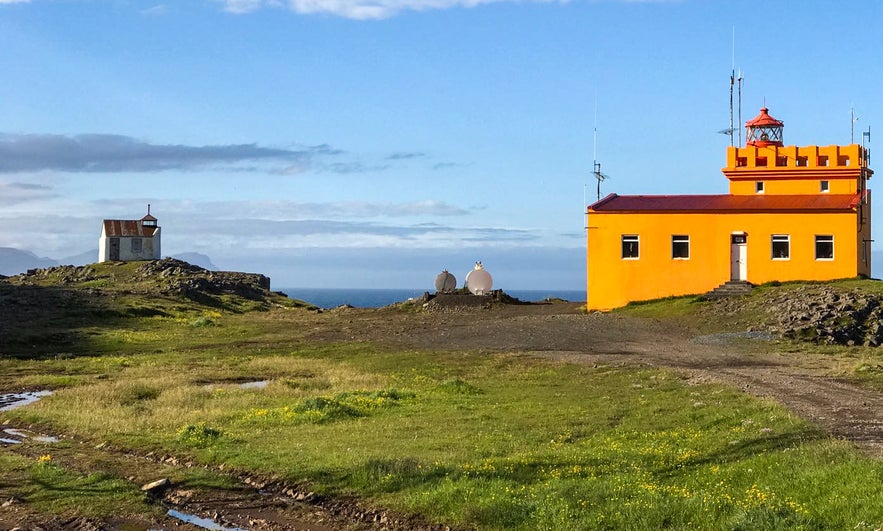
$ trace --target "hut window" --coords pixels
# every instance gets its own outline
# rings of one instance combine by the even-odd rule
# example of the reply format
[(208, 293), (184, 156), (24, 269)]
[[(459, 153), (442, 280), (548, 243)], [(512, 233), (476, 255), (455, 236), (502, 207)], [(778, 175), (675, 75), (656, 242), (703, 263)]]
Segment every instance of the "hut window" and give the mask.
[(140, 238), (132, 238), (131, 243), (131, 252), (136, 254), (140, 254), (142, 251), (142, 239)]

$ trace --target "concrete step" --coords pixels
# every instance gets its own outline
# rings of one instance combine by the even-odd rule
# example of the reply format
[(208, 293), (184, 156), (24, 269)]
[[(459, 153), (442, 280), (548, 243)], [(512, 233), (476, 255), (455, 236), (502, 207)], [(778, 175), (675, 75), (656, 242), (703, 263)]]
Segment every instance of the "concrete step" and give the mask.
[(705, 296), (706, 299), (715, 299), (739, 295), (743, 295), (750, 292), (754, 286), (747, 281), (729, 281), (709, 292)]

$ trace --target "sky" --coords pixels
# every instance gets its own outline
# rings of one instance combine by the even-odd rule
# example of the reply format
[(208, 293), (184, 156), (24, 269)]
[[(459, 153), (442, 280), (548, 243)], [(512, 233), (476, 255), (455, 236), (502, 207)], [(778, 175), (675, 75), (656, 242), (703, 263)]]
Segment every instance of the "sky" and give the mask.
[[(729, 81), (733, 67), (743, 73), (742, 122), (752, 119), (765, 104), (784, 124), (785, 145), (859, 144), (866, 129), (881, 120), (883, 2), (653, 0), (0, 0), (0, 244), (59, 259), (97, 248), (102, 219), (140, 219), (150, 206), (162, 229), (162, 254), (203, 252), (221, 269), (265, 273), (276, 287), (432, 288), (435, 276), (445, 268), (462, 281), (477, 260), (493, 275), (495, 289), (585, 289), (585, 207), (596, 199), (593, 159), (603, 164), (602, 194), (727, 193), (727, 181), (720, 172), (730, 138), (718, 132), (730, 128)], [(874, 205), (874, 232), (880, 232), (883, 213)], [(883, 237), (872, 249), (883, 250)]]

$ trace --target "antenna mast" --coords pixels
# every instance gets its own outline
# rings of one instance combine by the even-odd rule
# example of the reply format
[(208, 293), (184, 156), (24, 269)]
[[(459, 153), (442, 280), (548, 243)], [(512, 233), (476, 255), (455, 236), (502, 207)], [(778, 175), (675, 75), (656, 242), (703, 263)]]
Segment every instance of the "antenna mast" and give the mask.
[(601, 200), (601, 182), (609, 178), (601, 172), (601, 165), (597, 158), (597, 95), (596, 93), (595, 102), (595, 124), (593, 134), (593, 174), (597, 181), (597, 200)]
[[(736, 136), (738, 130), (738, 145), (742, 146), (742, 111), (741, 106), (743, 77), (740, 69), (737, 77), (737, 72), (735, 66), (735, 26), (733, 30), (732, 57), (729, 97), (729, 115), (730, 119), (729, 128), (719, 131), (720, 134), (725, 134), (730, 136), (730, 146), (736, 145)], [(734, 103), (734, 90), (738, 89), (738, 124), (735, 123), (735, 117), (736, 109)]]
[(730, 98), (729, 102), (730, 116), (730, 126), (729, 131), (731, 143), (733, 147), (735, 139), (734, 118), (734, 94), (735, 72), (735, 27), (733, 27), (732, 59), (730, 83)]

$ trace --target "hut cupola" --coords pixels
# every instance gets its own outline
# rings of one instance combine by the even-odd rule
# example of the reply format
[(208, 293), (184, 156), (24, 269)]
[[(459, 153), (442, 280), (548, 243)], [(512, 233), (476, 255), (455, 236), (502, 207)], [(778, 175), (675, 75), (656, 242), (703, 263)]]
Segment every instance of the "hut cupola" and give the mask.
[(150, 214), (150, 204), (148, 204), (147, 215), (141, 218), (140, 222), (143, 227), (157, 227), (157, 222), (159, 221), (155, 217)]

